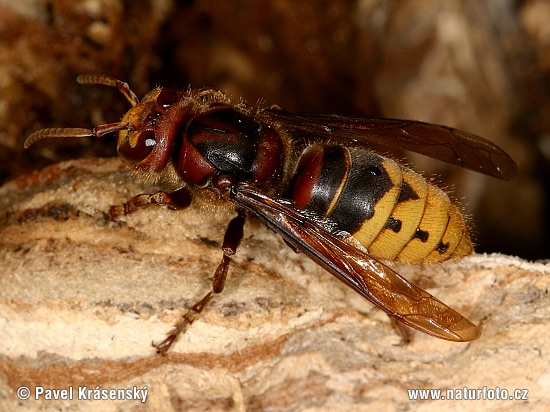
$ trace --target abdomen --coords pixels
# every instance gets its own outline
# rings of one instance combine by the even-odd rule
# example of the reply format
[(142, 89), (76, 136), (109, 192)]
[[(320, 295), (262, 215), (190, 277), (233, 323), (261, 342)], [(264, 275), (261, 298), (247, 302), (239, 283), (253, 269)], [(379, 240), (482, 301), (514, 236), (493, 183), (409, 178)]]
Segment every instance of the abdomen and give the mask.
[(316, 144), (307, 148), (301, 156), (292, 184), (291, 197), (298, 207), (330, 222), (332, 231), (350, 233), (374, 258), (413, 263), (434, 263), (471, 254), (473, 249), (465, 220), (458, 208), (449, 198), (446, 193), (413, 171), (400, 165), (392, 160), (364, 149), (348, 147)]

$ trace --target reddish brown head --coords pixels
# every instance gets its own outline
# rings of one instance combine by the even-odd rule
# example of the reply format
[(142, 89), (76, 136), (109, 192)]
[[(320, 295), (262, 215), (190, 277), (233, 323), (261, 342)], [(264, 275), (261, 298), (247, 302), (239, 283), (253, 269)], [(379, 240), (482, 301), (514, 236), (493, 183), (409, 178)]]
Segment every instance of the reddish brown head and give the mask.
[(121, 157), (127, 162), (149, 172), (160, 172), (167, 164), (170, 158), (174, 141), (183, 123), (189, 117), (190, 107), (184, 103), (183, 93), (166, 88), (156, 88), (150, 92), (138, 103), (125, 114), (122, 120), (128, 126), (119, 131), (118, 145), (117, 150)]
[(120, 122), (101, 125), (92, 129), (76, 128), (53, 128), (39, 130), (28, 137), (25, 143), (26, 148), (40, 140), (53, 137), (99, 137), (119, 130), (117, 151), (125, 161), (143, 170), (150, 172), (160, 172), (166, 165), (170, 157), (171, 149), (177, 130), (190, 111), (181, 102), (183, 94), (167, 88), (157, 88), (151, 91), (140, 101), (126, 83), (104, 75), (83, 75), (76, 78), (80, 84), (98, 84), (118, 88), (133, 106), (124, 116)]

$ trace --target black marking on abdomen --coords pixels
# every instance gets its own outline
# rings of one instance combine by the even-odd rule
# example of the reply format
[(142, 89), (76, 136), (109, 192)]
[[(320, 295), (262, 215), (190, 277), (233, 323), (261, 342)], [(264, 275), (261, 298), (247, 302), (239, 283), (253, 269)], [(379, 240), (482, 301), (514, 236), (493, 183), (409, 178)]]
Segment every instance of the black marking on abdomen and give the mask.
[(368, 169), (368, 171), (372, 174), (370, 175), (376, 176), (380, 176), (382, 173), (381, 169), (379, 167), (375, 166), (370, 166)]
[(426, 243), (429, 237), (429, 232), (422, 230), (418, 228), (413, 236), (412, 240), (413, 239), (419, 239), (421, 242)]
[(415, 200), (420, 199), (418, 195), (410, 185), (405, 181), (403, 181), (397, 201), (397, 203), (405, 202), (406, 201), (411, 200)]
[(435, 250), (441, 254), (442, 254), (446, 253), (450, 245), (450, 242), (444, 243), (441, 241), (440, 241), (435, 249)]
[(374, 153), (367, 150), (356, 148), (346, 148), (349, 152), (351, 156), (351, 167), (344, 188), (338, 201), (330, 214), (329, 219), (337, 224), (338, 228), (349, 233), (355, 233), (361, 228), (365, 221), (372, 218), (375, 212), (374, 208), (380, 200), (393, 186), (391, 179), (383, 165), (384, 158)]
[(398, 219), (396, 219), (392, 216), (390, 216), (384, 227), (386, 229), (391, 229), (394, 233), (399, 233), (402, 227), (402, 221)]

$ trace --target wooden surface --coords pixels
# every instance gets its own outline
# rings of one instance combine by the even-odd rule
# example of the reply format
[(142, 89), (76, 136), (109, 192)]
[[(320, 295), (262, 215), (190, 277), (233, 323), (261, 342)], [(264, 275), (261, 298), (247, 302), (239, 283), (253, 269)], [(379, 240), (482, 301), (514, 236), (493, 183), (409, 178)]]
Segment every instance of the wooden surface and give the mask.
[[(66, 161), (0, 187), (0, 410), (21, 411), (41, 410), (174, 411), (254, 411), (481, 410), (548, 410), (550, 406), (550, 326), (550, 265), (499, 255), (478, 255), (437, 267), (400, 267), (399, 272), (482, 326), (482, 337), (473, 343), (448, 343), (413, 331), (410, 345), (398, 345), (400, 340), (387, 317), (306, 258), (291, 251), (276, 235), (255, 221), (247, 222), (244, 241), (231, 267), (227, 287), (165, 357), (156, 355), (150, 341), (160, 341), (183, 312), (209, 290), (209, 279), (221, 256), (219, 245), (229, 216), (193, 208), (180, 212), (152, 208), (112, 222), (106, 214), (110, 206), (151, 189), (132, 182), (118, 159)], [(108, 389), (148, 388), (147, 400), (18, 400), (15, 393), (22, 385), (32, 388), (61, 389), (82, 387)], [(528, 389), (528, 401), (505, 400), (409, 401), (407, 389), (480, 389), (507, 389), (512, 397), (515, 389)]]

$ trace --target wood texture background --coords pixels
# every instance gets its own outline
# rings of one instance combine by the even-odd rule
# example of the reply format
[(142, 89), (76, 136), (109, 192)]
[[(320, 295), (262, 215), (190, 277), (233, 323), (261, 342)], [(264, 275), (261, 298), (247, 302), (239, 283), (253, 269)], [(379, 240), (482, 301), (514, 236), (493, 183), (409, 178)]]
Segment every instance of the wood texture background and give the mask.
[[(255, 221), (247, 222), (244, 241), (231, 268), (227, 287), (165, 357), (156, 355), (150, 342), (162, 340), (179, 316), (209, 289), (209, 277), (221, 257), (219, 246), (228, 217), (193, 208), (180, 212), (152, 208), (112, 222), (106, 216), (109, 206), (151, 189), (132, 182), (119, 160), (94, 159), (65, 162), (19, 178), (0, 188), (0, 410), (25, 411), (107, 410), (112, 411), (255, 411), (472, 410), (547, 410), (550, 406), (550, 368), (547, 360), (550, 347), (550, 266), (501, 255), (475, 255), (461, 261), (433, 267), (400, 267), (399, 272), (482, 326), (482, 337), (475, 342), (460, 344), (445, 342), (414, 332), (412, 343), (402, 346), (387, 317), (306, 258), (291, 251), (276, 235)], [(122, 389), (149, 386), (148, 401), (19, 401), (14, 393), (21, 385), (61, 389), (80, 386)], [(514, 388), (528, 389), (529, 401), (408, 401), (407, 388), (506, 388), (512, 396)]]

